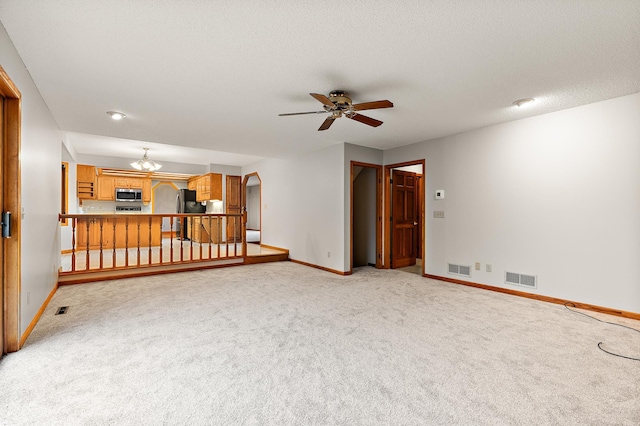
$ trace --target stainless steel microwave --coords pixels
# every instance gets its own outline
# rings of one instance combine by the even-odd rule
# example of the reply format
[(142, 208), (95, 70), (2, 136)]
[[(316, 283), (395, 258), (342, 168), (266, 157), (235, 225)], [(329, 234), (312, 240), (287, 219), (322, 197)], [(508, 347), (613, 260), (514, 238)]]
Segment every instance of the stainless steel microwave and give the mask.
[(115, 193), (115, 201), (123, 201), (136, 202), (134, 201), (142, 202), (142, 190), (140, 189), (116, 188)]

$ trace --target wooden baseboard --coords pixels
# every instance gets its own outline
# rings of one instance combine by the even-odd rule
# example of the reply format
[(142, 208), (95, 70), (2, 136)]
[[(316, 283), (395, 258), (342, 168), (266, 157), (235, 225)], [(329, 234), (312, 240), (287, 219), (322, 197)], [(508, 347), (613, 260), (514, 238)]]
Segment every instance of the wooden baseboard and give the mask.
[(256, 255), (246, 256), (244, 260), (244, 264), (253, 264), (273, 262), (280, 261), (289, 261), (288, 253), (282, 253), (278, 254)]
[(260, 244), (260, 246), (265, 248), (274, 250), (283, 251), (288, 253), (289, 251), (290, 250), (274, 246), (264, 244)]
[(306, 266), (311, 267), (332, 273), (344, 276), (350, 275), (353, 273), (350, 271), (341, 271), (313, 264), (298, 260), (292, 259), (289, 260), (292, 261), (292, 262)]
[(71, 249), (64, 249), (66, 250), (61, 250), (61, 254), (63, 255), (66, 254), (70, 254), (74, 251)]
[(563, 299), (520, 291), (471, 282), (451, 278), (428, 274), (423, 274), (424, 277), (442, 281), (498, 292), (502, 293), (551, 303), (564, 305), (568, 303), (573, 305), (577, 308), (606, 314), (628, 318), (636, 320), (640, 320), (640, 313), (636, 313), (609, 308)]
[(42, 305), (25, 331), (22, 336), (19, 343), (19, 349), (23, 346), (30, 334), (38, 322), (45, 310), (58, 288), (57, 282), (47, 298)]

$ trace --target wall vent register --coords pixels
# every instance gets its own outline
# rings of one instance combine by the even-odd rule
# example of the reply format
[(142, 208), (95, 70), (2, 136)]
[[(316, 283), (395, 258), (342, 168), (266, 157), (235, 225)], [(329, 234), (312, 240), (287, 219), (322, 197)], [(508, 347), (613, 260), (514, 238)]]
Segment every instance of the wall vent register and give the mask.
[(511, 272), (505, 272), (505, 283), (511, 284), (515, 284), (533, 288), (537, 288), (537, 277), (533, 275), (528, 275)]
[(470, 277), (471, 266), (454, 264), (449, 263), (448, 266), (448, 270), (449, 274), (461, 275), (463, 276)]

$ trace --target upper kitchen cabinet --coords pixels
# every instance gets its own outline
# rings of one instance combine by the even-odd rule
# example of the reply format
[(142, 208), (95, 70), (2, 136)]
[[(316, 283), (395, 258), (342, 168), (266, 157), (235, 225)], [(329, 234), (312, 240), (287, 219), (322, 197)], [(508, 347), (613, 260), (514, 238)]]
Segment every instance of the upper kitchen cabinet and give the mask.
[(115, 201), (115, 178), (111, 176), (100, 175), (97, 179), (97, 200), (104, 201)]
[(76, 169), (77, 183), (77, 196), (80, 201), (85, 200), (96, 200), (96, 170), (95, 166), (78, 164)]
[(222, 174), (214, 173), (210, 173), (205, 175), (199, 176), (196, 180), (196, 200), (199, 201), (218, 200), (222, 200)]
[(115, 188), (138, 189), (143, 189), (143, 179), (138, 178), (134, 178), (116, 177), (115, 180)]
[(151, 202), (151, 199), (152, 185), (151, 179), (142, 179), (142, 200), (144, 204)]

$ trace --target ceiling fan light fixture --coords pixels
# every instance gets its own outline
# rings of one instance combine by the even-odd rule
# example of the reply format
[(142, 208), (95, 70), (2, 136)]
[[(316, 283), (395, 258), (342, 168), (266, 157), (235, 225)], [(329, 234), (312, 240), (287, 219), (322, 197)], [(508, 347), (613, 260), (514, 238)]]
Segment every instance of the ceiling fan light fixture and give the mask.
[(116, 111), (108, 111), (107, 114), (114, 120), (118, 121), (123, 119), (127, 116), (124, 113)]
[(153, 172), (159, 170), (163, 165), (159, 164), (148, 158), (148, 152), (149, 148), (143, 148), (145, 152), (142, 159), (135, 161), (130, 164), (134, 169), (144, 171)]
[(527, 106), (534, 102), (536, 100), (533, 98), (525, 98), (514, 101), (513, 104), (514, 106), (521, 107)]

